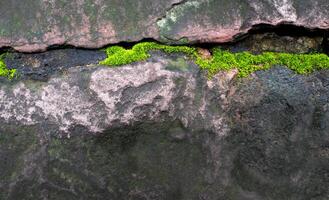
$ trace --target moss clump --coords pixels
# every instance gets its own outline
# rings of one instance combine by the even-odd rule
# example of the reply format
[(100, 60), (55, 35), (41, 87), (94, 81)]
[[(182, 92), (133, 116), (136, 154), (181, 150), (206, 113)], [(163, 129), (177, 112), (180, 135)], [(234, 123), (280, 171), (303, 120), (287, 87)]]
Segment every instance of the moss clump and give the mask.
[(210, 77), (221, 70), (239, 69), (239, 77), (244, 77), (255, 71), (267, 69), (274, 65), (279, 65), (286, 66), (297, 73), (302, 74), (306, 74), (321, 69), (329, 69), (329, 57), (324, 54), (302, 54), (280, 53), (268, 52), (258, 55), (254, 55), (248, 52), (233, 53), (216, 48), (212, 49), (212, 57), (208, 59), (203, 58), (194, 47), (182, 46), (174, 46), (164, 45), (152, 42), (146, 42), (137, 44), (130, 49), (126, 49), (119, 46), (114, 46), (110, 47), (105, 50), (108, 57), (99, 63), (103, 65), (114, 66), (118, 66), (140, 61), (144, 61), (150, 57), (149, 51), (154, 50), (159, 50), (168, 53), (184, 53), (188, 55), (193, 59), (195, 59), (197, 64), (203, 69), (208, 70)]
[(229, 70), (235, 68), (239, 70), (239, 76), (244, 77), (258, 70), (264, 70), (276, 65), (286, 66), (290, 69), (294, 71), (299, 74), (305, 74), (310, 73), (316, 70), (323, 69), (329, 69), (329, 57), (324, 54), (300, 54), (280, 53), (268, 52), (258, 55), (254, 55), (248, 52), (234, 53), (229, 52), (218, 49), (214, 49), (212, 58), (208, 60), (203, 59), (198, 56), (196, 62), (201, 68), (209, 71), (210, 75), (216, 74), (219, 70)]
[(114, 46), (110, 47), (105, 50), (108, 57), (103, 61), (100, 62), (100, 64), (112, 66), (118, 66), (128, 64), (133, 62), (142, 61), (148, 59), (150, 56), (149, 51), (154, 50), (158, 50), (163, 51), (167, 53), (185, 53), (192, 56), (196, 51), (195, 48), (184, 46), (174, 46), (162, 45), (157, 43), (151, 42), (143, 42), (145, 43), (140, 43), (133, 46), (132, 49), (126, 49), (122, 47), (118, 46)]
[(0, 56), (0, 76), (3, 77), (7, 77), (9, 79), (13, 79), (15, 77), (16, 73), (16, 69), (8, 69), (3, 59), (4, 58), (4, 54)]

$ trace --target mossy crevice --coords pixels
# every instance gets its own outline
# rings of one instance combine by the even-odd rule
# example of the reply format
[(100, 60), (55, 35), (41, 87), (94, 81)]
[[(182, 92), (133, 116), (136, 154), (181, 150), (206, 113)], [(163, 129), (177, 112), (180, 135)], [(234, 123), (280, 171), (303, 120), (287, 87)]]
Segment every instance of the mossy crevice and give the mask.
[(205, 58), (201, 55), (196, 47), (182, 46), (175, 46), (165, 45), (153, 42), (143, 42), (135, 45), (130, 49), (126, 49), (120, 46), (112, 46), (105, 49), (107, 55), (106, 59), (99, 63), (103, 65), (114, 66), (119, 66), (135, 62), (147, 60), (150, 56), (149, 52), (159, 50), (168, 53), (185, 53), (199, 65), (201, 69), (207, 70), (211, 76), (222, 70), (238, 69), (239, 73), (239, 77), (245, 77), (258, 70), (268, 69), (275, 65), (285, 66), (299, 74), (307, 74), (319, 69), (329, 69), (329, 57), (325, 54), (320, 53), (306, 54), (281, 53), (271, 52), (267, 52), (257, 55), (252, 54), (248, 52), (232, 53), (228, 51), (225, 51), (219, 48), (214, 48), (211, 50), (212, 54), (212, 58)]
[(0, 77), (5, 77), (9, 79), (13, 79), (16, 75), (16, 71), (18, 70), (14, 69), (8, 69), (4, 61), (5, 54), (1, 54), (3, 55), (0, 55)]

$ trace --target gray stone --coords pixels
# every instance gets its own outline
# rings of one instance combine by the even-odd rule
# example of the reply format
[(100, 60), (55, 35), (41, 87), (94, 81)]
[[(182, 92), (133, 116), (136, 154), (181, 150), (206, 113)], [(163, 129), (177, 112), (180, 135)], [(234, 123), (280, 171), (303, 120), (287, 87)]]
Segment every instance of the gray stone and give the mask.
[(324, 42), (321, 36), (308, 37), (304, 36), (280, 36), (272, 32), (273, 33), (256, 34), (252, 34), (248, 37), (237, 42), (233, 44), (223, 45), (223, 47), (228, 49), (233, 52), (249, 51), (250, 52), (256, 54), (264, 52), (272, 52), (295, 53), (301, 53), (305, 54), (308, 53), (321, 52), (325, 51), (323, 47)]
[(277, 25), (284, 23), (311, 29), (329, 29), (329, 5), (327, 0), (197, 0), (102, 0), (93, 1), (89, 0), (25, 0), (23, 4), (20, 0), (2, 0), (0, 4), (0, 47), (11, 47), (22, 52), (44, 51), (49, 47), (61, 45), (72, 45), (77, 47), (98, 48), (108, 44), (136, 41), (144, 39), (153, 39), (169, 43), (226, 42), (233, 41), (235, 37), (246, 33), (256, 25), (263, 24)]
[[(118, 68), (110, 68), (88, 63), (88, 67), (72, 64), (66, 68), (57, 70), (42, 81), (31, 79), (23, 74), (20, 79), (13, 81), (2, 80), (0, 90), (0, 117), (2, 122), (0, 126), (0, 155), (2, 159), (0, 174), (0, 199), (177, 199), (236, 200), (243, 199), (304, 200), (314, 199), (321, 200), (328, 199), (329, 177), (329, 142), (328, 127), (329, 71), (320, 71), (307, 76), (296, 75), (285, 67), (275, 67), (270, 70), (257, 72), (249, 77), (242, 79), (235, 78), (236, 71), (221, 72), (211, 79), (192, 62), (186, 59), (182, 68), (182, 56), (155, 54), (147, 61), (128, 65)], [(55, 50), (46, 56), (59, 54)], [(63, 55), (67, 50), (59, 50)], [(81, 52), (76, 56), (85, 54)]]

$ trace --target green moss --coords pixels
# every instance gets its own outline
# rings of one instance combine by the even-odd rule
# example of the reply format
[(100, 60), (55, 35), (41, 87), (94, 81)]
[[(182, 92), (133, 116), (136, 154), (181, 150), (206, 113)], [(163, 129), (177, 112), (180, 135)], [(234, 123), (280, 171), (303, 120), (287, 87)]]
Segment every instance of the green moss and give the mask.
[(316, 70), (329, 68), (329, 57), (324, 54), (300, 54), (278, 53), (268, 52), (258, 55), (254, 55), (248, 52), (236, 53), (235, 54), (217, 49), (213, 51), (213, 58), (209, 60), (205, 60), (198, 57), (196, 63), (203, 69), (209, 70), (210, 74), (214, 74), (221, 70), (228, 70), (236, 67), (239, 71), (239, 76), (244, 77), (258, 70), (268, 69), (272, 66), (277, 65), (285, 66), (299, 74), (305, 74), (310, 73)]
[(100, 62), (100, 64), (112, 66), (118, 66), (148, 59), (150, 56), (149, 51), (154, 50), (158, 50), (163, 51), (167, 53), (185, 53), (192, 56), (196, 51), (196, 49), (191, 47), (183, 46), (174, 46), (162, 45), (157, 43), (151, 42), (143, 42), (145, 43), (141, 43), (137, 44), (130, 49), (126, 49), (122, 47), (118, 46), (114, 46), (110, 47), (105, 50), (108, 57), (103, 61)]
[(258, 55), (254, 55), (248, 52), (233, 53), (216, 48), (212, 49), (212, 58), (208, 59), (204, 59), (200, 54), (199, 56), (197, 49), (193, 47), (183, 46), (174, 46), (164, 45), (152, 42), (146, 42), (137, 44), (130, 49), (126, 49), (119, 46), (114, 46), (110, 47), (105, 50), (108, 57), (99, 63), (103, 65), (114, 66), (118, 66), (140, 61), (144, 61), (150, 57), (149, 51), (154, 50), (159, 50), (168, 53), (185, 53), (193, 59), (195, 59), (200, 68), (208, 71), (210, 76), (211, 76), (222, 70), (238, 69), (240, 77), (244, 77), (258, 70), (264, 70), (276, 65), (285, 66), (299, 74), (306, 74), (321, 69), (329, 69), (329, 57), (324, 54), (302, 54), (280, 53), (268, 52)]
[(3, 54), (1, 55), (0, 56), (0, 76), (3, 77), (7, 77), (9, 79), (13, 79), (16, 75), (16, 69), (8, 69), (4, 61), (3, 62), (4, 54)]

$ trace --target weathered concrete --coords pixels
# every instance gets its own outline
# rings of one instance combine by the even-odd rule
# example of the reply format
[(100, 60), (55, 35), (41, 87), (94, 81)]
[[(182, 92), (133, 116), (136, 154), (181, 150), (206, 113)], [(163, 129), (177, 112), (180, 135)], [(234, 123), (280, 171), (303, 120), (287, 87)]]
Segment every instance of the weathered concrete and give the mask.
[(163, 42), (178, 43), (213, 42), (225, 42), (232, 41), (236, 36), (247, 33), (254, 25), (263, 24), (276, 25), (282, 23), (286, 23), (307, 28), (329, 29), (329, 5), (327, 0), (208, 0), (125, 0), (53, 0), (49, 1), (39, 0), (25, 0), (23, 4), (20, 0), (1, 0), (0, 5), (0, 47), (12, 47), (17, 50), (25, 52), (42, 51), (53, 45), (70, 45), (89, 48), (98, 48), (108, 44), (123, 42), (137, 41), (147, 38), (152, 38)]

